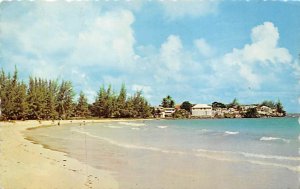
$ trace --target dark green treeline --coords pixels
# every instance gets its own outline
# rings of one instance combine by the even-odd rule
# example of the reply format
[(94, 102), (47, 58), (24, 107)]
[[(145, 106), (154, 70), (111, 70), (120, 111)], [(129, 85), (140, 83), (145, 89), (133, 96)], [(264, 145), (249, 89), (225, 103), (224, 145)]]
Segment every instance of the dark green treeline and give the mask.
[(30, 77), (28, 85), (18, 79), (18, 72), (16, 68), (13, 74), (7, 73), (2, 68), (0, 75), (0, 120), (22, 120), (33, 119), (42, 120), (59, 119), (82, 118), (92, 117), (117, 118), (146, 118), (150, 116), (152, 109), (146, 99), (142, 96), (142, 92), (138, 91), (132, 96), (127, 97), (127, 92), (124, 83), (118, 93), (114, 92), (110, 84), (107, 89), (102, 85), (93, 104), (89, 104), (84, 92), (80, 92), (78, 100), (75, 101), (75, 93), (73, 90), (72, 83), (68, 81), (46, 80), (46, 79)]

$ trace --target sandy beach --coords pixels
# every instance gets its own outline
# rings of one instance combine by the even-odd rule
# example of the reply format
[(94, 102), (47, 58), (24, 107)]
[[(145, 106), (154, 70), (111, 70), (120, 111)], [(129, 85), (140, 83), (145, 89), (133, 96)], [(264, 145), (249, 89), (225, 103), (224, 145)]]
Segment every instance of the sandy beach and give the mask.
[[(5, 189), (28, 188), (32, 189), (41, 188), (101, 188), (118, 188), (118, 184), (114, 179), (109, 172), (97, 169), (71, 158), (67, 157), (64, 153), (50, 150), (44, 148), (40, 145), (34, 144), (24, 138), (22, 132), (29, 128), (53, 124), (57, 125), (57, 121), (53, 123), (52, 121), (44, 121), (40, 123), (37, 121), (19, 121), (14, 123), (4, 122), (0, 122), (0, 188)], [(90, 120), (85, 122), (108, 122), (112, 120)], [(82, 123), (84, 120), (73, 120), (72, 123)], [(62, 125), (71, 122), (69, 121), (61, 121)]]
[[(223, 189), (258, 188), (273, 189), (290, 188), (299, 188), (298, 177), (299, 172), (298, 165), (300, 160), (295, 151), (298, 145), (298, 136), (294, 135), (298, 128), (297, 119), (281, 119), (239, 120), (235, 121), (229, 120), (136, 120), (106, 119), (108, 120), (84, 120), (78, 120), (62, 121), (59, 127), (58, 122), (44, 121), (40, 123), (36, 121), (19, 121), (15, 123), (0, 122), (0, 189), (39, 188), (68, 188), (120, 188), (131, 189), (152, 188), (157, 189), (206, 188)], [(288, 132), (283, 125), (280, 138), (269, 138), (274, 135), (272, 128), (267, 133), (257, 134), (261, 131), (249, 126), (255, 123), (261, 126), (271, 124), (277, 129), (281, 125), (287, 124), (294, 131)], [(267, 146), (270, 151), (265, 150)]]

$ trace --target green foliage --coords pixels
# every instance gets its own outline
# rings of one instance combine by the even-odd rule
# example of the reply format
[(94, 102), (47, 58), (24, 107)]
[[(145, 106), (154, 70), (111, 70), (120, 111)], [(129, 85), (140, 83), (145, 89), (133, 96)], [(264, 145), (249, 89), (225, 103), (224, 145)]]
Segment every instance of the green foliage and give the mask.
[(173, 108), (175, 104), (175, 102), (169, 94), (167, 97), (163, 98), (162, 103), (162, 107), (167, 108)]
[(4, 103), (6, 98), (5, 99), (6, 90), (7, 92), (6, 88), (6, 84), (7, 80), (6, 75), (3, 69), (2, 69), (0, 73), (0, 120), (3, 119), (4, 119), (4, 115), (1, 107), (2, 107)]
[(26, 114), (28, 110), (28, 107), (26, 101), (26, 86), (23, 82), (19, 82), (18, 79), (18, 72), (16, 68), (15, 69), (13, 76), (11, 78), (10, 74), (6, 75), (3, 69), (1, 72), (0, 77), (0, 86), (1, 90), (0, 94), (1, 106), (1, 115), (0, 119), (7, 120), (26, 119)]
[(142, 96), (142, 91), (137, 91), (134, 95), (130, 100), (132, 101), (131, 103), (133, 107), (132, 108), (132, 109), (135, 114), (133, 117), (135, 117), (146, 118), (151, 116), (151, 108), (149, 104), (146, 99)]
[(218, 108), (226, 108), (226, 105), (220, 102), (213, 102), (212, 104), (212, 108), (215, 108), (213, 109)]
[(227, 107), (230, 108), (236, 107), (240, 105), (237, 99), (238, 98), (234, 98), (232, 102), (230, 104), (229, 103)]
[(75, 112), (75, 116), (80, 117), (86, 117), (90, 115), (90, 112), (88, 106), (89, 106), (88, 103), (87, 99), (82, 91), (81, 90), (78, 101), (76, 105)]
[(282, 103), (278, 100), (278, 101), (275, 105), (276, 109), (278, 113), (282, 113), (285, 117), (286, 113), (286, 112), (283, 107)]
[(277, 109), (275, 110), (279, 113), (282, 113), (284, 117), (286, 115), (286, 111), (285, 111), (281, 102), (280, 101), (279, 99), (276, 103), (272, 101), (264, 100), (266, 101), (264, 101), (259, 105), (262, 106), (266, 106), (273, 109)]
[(126, 109), (127, 93), (126, 89), (125, 84), (122, 84), (119, 94), (117, 98), (117, 102), (115, 103), (116, 107), (115, 105), (114, 117), (128, 117), (128, 111)]
[(266, 106), (270, 108), (276, 108), (276, 105), (273, 101), (269, 100), (271, 101), (266, 100), (264, 101), (259, 105), (262, 106)]
[(62, 81), (60, 84), (56, 81), (30, 77), (27, 85), (23, 82), (18, 82), (18, 72), (16, 68), (13, 75), (6, 74), (2, 68), (0, 75), (0, 119), (8, 120), (27, 119), (65, 119), (76, 116), (79, 117), (86, 117), (92, 114), (93, 116), (111, 118), (109, 117), (126, 118), (143, 118), (150, 117), (152, 109), (146, 99), (142, 95), (142, 91), (137, 91), (132, 97), (127, 97), (127, 93), (125, 84), (123, 84), (118, 95), (112, 89), (110, 84), (106, 90), (104, 86), (102, 86), (99, 91), (96, 100), (92, 105), (89, 105), (83, 92), (80, 93), (77, 103), (74, 102), (75, 93), (73, 91), (72, 83), (69, 81)]
[(56, 108), (58, 105), (57, 101), (58, 89), (58, 83), (55, 81), (51, 81), (51, 79), (48, 83), (46, 95), (46, 106), (45, 111), (46, 109), (46, 115), (45, 119), (54, 119), (58, 117), (58, 111), (57, 113)]
[(18, 84), (17, 89), (15, 100), (15, 118), (18, 119), (24, 120), (27, 119), (27, 114), (29, 109), (28, 108), (28, 104), (26, 100), (26, 96), (27, 96), (26, 92), (27, 86), (22, 82)]
[[(16, 67), (13, 76), (3, 70), (0, 71), (0, 120), (14, 120), (37, 119), (65, 119), (76, 116), (81, 117), (93, 116), (111, 118), (146, 118), (158, 113), (152, 108), (148, 102), (142, 95), (142, 91), (136, 91), (133, 95), (128, 97), (125, 84), (123, 84), (118, 94), (113, 91), (110, 84), (107, 89), (103, 86), (101, 86), (94, 103), (89, 105), (86, 97), (82, 91), (76, 103), (74, 101), (74, 94), (71, 81), (63, 81), (60, 83), (54, 80), (45, 80), (45, 79), (29, 77), (29, 81), (27, 85), (22, 81), (19, 81), (18, 74)], [(281, 102), (264, 101), (260, 105), (276, 109), (275, 116), (287, 115)], [(181, 106), (181, 110), (175, 112), (174, 118), (184, 118), (189, 117), (189, 112), (192, 105), (186, 100)], [(162, 99), (162, 106), (166, 108), (173, 108), (175, 103), (170, 95)], [(247, 117), (257, 117), (259, 116), (256, 108), (251, 108), (242, 116)], [(243, 110), (236, 98), (227, 106)], [(211, 105), (215, 108), (226, 108), (224, 104), (219, 102), (215, 102)]]
[(244, 116), (246, 118), (257, 118), (259, 116), (256, 108), (249, 108), (246, 112)]
[(188, 101), (185, 101), (181, 104), (180, 108), (186, 110), (187, 112), (191, 112), (191, 109), (193, 105)]
[(92, 110), (92, 114), (95, 116), (100, 117), (104, 117), (109, 118), (107, 117), (112, 117), (112, 115), (115, 104), (116, 97), (115, 97), (114, 93), (112, 93), (111, 85), (110, 84), (106, 91), (104, 86), (101, 87), (98, 93), (96, 100), (93, 105)]
[(99, 91), (98, 93), (95, 101), (91, 107), (91, 109), (90, 107), (93, 116), (100, 117), (103, 115), (104, 115), (104, 110), (103, 106), (104, 108), (105, 98), (105, 92), (106, 94), (104, 86), (102, 86)]
[(190, 116), (190, 112), (184, 109), (179, 109), (181, 110), (176, 110), (173, 115), (173, 118), (184, 119), (185, 118), (189, 118)]
[(57, 100), (58, 105), (57, 107), (57, 111), (60, 119), (66, 119), (72, 116), (74, 108), (73, 97), (74, 99), (75, 94), (73, 91), (72, 85), (70, 81), (62, 81), (61, 86), (60, 84)]
[(47, 110), (48, 106), (47, 101), (47, 92), (48, 82), (47, 80), (43, 80), (40, 78), (30, 78), (29, 85), (28, 93), (28, 97), (27, 101), (29, 108), (29, 113), (28, 118), (31, 119), (47, 119), (49, 116), (50, 111), (49, 113)]
[(127, 94), (125, 85), (123, 84), (118, 95), (113, 92), (110, 85), (106, 90), (104, 86), (102, 86), (99, 91), (96, 100), (90, 108), (93, 116), (110, 118), (108, 117), (125, 118), (144, 118), (152, 116), (151, 111), (152, 111), (150, 106), (146, 99), (142, 96), (142, 92), (138, 91), (132, 96), (127, 98)]

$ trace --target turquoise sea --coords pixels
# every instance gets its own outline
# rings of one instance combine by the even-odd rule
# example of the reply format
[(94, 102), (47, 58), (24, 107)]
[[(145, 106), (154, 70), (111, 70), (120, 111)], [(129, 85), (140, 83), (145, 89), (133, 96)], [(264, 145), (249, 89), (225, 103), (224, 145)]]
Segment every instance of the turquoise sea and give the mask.
[(105, 123), (91, 123), (81, 126), (73, 124), (36, 129), (27, 131), (26, 135), (31, 137), (32, 139), (53, 149), (65, 152), (67, 155), (97, 168), (111, 171), (118, 181), (121, 188), (231, 188), (300, 188), (300, 158), (299, 154), (300, 140), (300, 126), (297, 118), (269, 118), (267, 119), (213, 119), (191, 120), (168, 120), (130, 121), (121, 121)]

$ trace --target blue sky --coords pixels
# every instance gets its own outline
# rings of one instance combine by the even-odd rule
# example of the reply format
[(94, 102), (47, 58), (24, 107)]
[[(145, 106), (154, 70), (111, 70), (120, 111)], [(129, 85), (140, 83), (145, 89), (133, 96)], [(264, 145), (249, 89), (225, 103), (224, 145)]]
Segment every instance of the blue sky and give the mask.
[(188, 100), (194, 103), (210, 103), (217, 101), (228, 103), (237, 97), (240, 103), (256, 103), (265, 100), (281, 100), (288, 112), (300, 112), (300, 65), (299, 61), (300, 45), (300, 2), (252, 1), (197, 1), (193, 0), (179, 1), (126, 1), (51, 2), (1, 2), (0, 7), (0, 67), (12, 72), (15, 64), (18, 68), (21, 76), (26, 81), (29, 75), (55, 79), (55, 78), (71, 80), (76, 91), (83, 90), (92, 102), (101, 84), (112, 84), (117, 92), (121, 84), (125, 82), (129, 93), (142, 89), (148, 100), (154, 105), (158, 105), (166, 95), (171, 95), (177, 103)]

